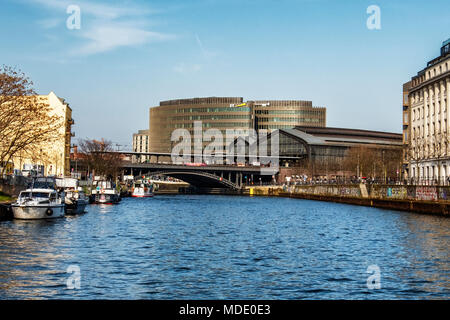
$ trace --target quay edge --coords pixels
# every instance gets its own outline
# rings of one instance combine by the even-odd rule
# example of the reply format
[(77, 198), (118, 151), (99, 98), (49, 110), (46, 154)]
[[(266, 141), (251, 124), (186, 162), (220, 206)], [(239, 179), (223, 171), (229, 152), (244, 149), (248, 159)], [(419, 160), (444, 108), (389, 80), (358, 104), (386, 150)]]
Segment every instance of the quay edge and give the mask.
[(450, 217), (450, 201), (443, 200), (433, 201), (410, 199), (394, 199), (356, 195), (317, 194), (309, 193), (290, 192), (286, 191), (281, 187), (262, 187), (257, 186), (253, 187), (248, 187), (243, 191), (243, 195), (256, 196), (285, 197), (290, 198), (321, 201), (333, 202), (340, 203), (363, 206), (380, 208), (385, 209), (411, 212), (423, 214), (443, 216), (446, 217)]
[(9, 202), (2, 202), (4, 203), (0, 203), (0, 221), (5, 221), (14, 219), (13, 218), (13, 214), (11, 209), (10, 208), (11, 203)]

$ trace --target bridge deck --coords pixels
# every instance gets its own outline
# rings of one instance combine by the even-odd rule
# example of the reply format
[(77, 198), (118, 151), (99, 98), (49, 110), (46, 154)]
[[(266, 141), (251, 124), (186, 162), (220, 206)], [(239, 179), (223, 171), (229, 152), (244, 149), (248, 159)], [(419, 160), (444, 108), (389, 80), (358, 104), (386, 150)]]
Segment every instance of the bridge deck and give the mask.
[(260, 173), (263, 167), (249, 166), (238, 166), (224, 165), (202, 166), (195, 166), (183, 165), (169, 164), (147, 163), (133, 163), (129, 162), (122, 165), (123, 168), (155, 170), (161, 171), (159, 170), (194, 171), (201, 171), (224, 172), (237, 172), (256, 173), (254, 174)]

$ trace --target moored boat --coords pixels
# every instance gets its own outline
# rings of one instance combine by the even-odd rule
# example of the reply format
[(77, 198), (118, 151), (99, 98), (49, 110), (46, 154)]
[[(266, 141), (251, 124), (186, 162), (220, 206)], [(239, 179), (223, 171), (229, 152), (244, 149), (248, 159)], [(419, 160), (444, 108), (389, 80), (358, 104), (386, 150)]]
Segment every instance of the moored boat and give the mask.
[(93, 183), (94, 188), (91, 192), (91, 202), (101, 204), (115, 204), (121, 201), (119, 192), (115, 189), (114, 185), (111, 181), (107, 180), (95, 180)]
[(85, 194), (79, 186), (78, 180), (73, 178), (62, 178), (56, 180), (56, 185), (60, 188), (64, 190), (65, 194), (65, 205), (66, 214), (72, 215), (76, 214), (80, 214), (84, 212), (87, 205), (89, 201)]
[(21, 192), (16, 202), (11, 205), (13, 213), (15, 219), (24, 219), (28, 220), (37, 219), (50, 219), (62, 217), (65, 215), (65, 209), (64, 196), (59, 194), (56, 190), (36, 188), (32, 188)]
[(149, 183), (145, 180), (138, 180), (134, 182), (132, 192), (132, 197), (153, 197), (153, 191), (154, 189), (153, 184)]

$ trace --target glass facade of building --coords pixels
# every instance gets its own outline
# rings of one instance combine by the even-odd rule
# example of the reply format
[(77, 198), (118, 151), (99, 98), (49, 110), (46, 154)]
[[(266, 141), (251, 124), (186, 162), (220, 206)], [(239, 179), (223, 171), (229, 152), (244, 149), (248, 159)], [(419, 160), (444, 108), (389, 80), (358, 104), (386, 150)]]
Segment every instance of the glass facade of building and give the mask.
[[(179, 143), (171, 141), (172, 132), (177, 129), (184, 129), (188, 130), (192, 138), (194, 138), (194, 121), (201, 121), (203, 130), (214, 129), (220, 130), (224, 136), (227, 129), (244, 130), (251, 128), (251, 116), (249, 107), (235, 107), (243, 103), (243, 98), (206, 98), (184, 99), (161, 102), (159, 107), (150, 108), (150, 150), (153, 152), (163, 152), (170, 153), (174, 144)], [(204, 142), (203, 145), (209, 144), (209, 142)]]
[[(210, 129), (219, 129), (224, 136), (223, 149), (226, 149), (225, 133), (227, 129), (236, 130), (247, 130), (252, 129), (269, 132), (278, 129), (289, 129), (299, 125), (325, 127), (326, 109), (313, 107), (311, 101), (291, 100), (244, 101), (242, 97), (211, 97), (207, 98), (180, 99), (161, 102), (159, 106), (150, 108), (150, 152), (157, 152), (170, 153), (174, 145), (179, 142), (171, 142), (172, 132), (177, 129), (187, 129), (193, 139), (194, 135), (194, 121), (202, 121), (202, 131)], [(211, 142), (204, 142), (203, 146), (207, 145)]]
[(253, 109), (254, 127), (257, 131), (264, 130), (269, 132), (276, 129), (289, 129), (301, 125), (322, 127), (326, 127), (326, 108), (313, 107), (311, 101), (291, 100), (268, 100), (266, 101), (255, 101), (249, 102)]

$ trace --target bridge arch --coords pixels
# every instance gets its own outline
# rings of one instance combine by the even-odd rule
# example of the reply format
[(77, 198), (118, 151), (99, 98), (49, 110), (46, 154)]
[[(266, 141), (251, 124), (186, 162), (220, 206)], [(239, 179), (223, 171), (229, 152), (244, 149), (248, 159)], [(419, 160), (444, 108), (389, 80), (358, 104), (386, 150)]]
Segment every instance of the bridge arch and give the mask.
[(163, 175), (168, 176), (182, 180), (196, 187), (205, 188), (226, 188), (235, 190), (239, 190), (241, 187), (234, 183), (229, 180), (211, 173), (198, 171), (172, 171), (168, 170), (164, 171), (151, 172), (151, 175)]

